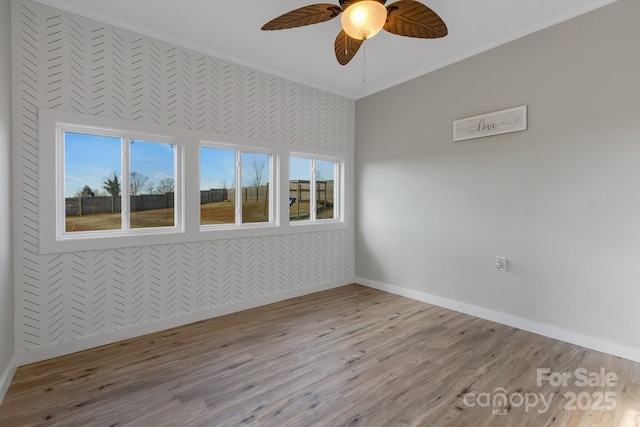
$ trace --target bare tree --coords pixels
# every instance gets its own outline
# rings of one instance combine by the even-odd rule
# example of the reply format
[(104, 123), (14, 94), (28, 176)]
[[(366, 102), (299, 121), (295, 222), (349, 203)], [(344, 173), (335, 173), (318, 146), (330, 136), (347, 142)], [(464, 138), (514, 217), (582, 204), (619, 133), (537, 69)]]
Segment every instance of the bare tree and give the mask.
[(263, 159), (258, 159), (253, 155), (249, 171), (249, 174), (251, 178), (250, 184), (253, 186), (258, 187), (262, 185), (264, 176), (266, 163), (266, 159), (262, 158)]
[(134, 196), (138, 195), (148, 181), (148, 177), (135, 171), (130, 173), (130, 195)]
[(173, 178), (167, 178), (160, 180), (160, 181), (157, 187), (157, 192), (161, 194), (164, 194), (173, 192), (174, 190), (175, 183)]
[(156, 191), (155, 183), (153, 182), (149, 182), (145, 185), (144, 189), (147, 193), (148, 194), (154, 194)]

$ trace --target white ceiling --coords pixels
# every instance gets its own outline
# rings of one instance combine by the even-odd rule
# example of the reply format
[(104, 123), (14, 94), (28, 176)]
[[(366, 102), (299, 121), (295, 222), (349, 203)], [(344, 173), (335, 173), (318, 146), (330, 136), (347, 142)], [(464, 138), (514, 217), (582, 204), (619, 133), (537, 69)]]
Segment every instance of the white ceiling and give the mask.
[(113, 0), (38, 0), (43, 3), (149, 36), (350, 98), (357, 99), (408, 80), (541, 29), (618, 0), (420, 0), (441, 16), (448, 26), (449, 35), (441, 39), (429, 40), (401, 37), (383, 31), (369, 40), (347, 66), (337, 64), (334, 52), (334, 41), (340, 29), (339, 17), (327, 22), (300, 28), (277, 31), (260, 31), (261, 26), (273, 18), (293, 9), (314, 3), (339, 3), (331, 0)]

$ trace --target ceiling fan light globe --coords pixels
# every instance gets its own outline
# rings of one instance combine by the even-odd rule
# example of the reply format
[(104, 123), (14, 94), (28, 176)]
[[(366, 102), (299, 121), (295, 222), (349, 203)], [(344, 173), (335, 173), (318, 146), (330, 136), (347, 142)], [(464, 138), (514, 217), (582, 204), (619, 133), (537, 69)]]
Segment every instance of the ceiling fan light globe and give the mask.
[(344, 10), (341, 16), (341, 23), (344, 30), (350, 37), (358, 40), (362, 40), (370, 38), (376, 35), (383, 27), (386, 21), (387, 15), (387, 9), (382, 3), (372, 0), (364, 0), (353, 3)]

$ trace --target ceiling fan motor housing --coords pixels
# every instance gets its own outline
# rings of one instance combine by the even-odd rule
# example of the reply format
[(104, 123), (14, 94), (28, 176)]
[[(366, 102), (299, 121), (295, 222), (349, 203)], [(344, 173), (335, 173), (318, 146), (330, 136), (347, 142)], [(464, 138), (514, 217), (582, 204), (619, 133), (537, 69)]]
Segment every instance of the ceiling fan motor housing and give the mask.
[(364, 40), (375, 36), (383, 27), (386, 21), (387, 15), (387, 10), (383, 4), (375, 0), (360, 0), (349, 5), (343, 12), (341, 18), (341, 23), (344, 30), (350, 37), (359, 40)]
[(402, 36), (429, 39), (440, 38), (446, 36), (448, 32), (446, 24), (435, 12), (417, 0), (398, 0), (385, 7), (386, 0), (339, 0), (339, 5), (327, 3), (313, 4), (296, 9), (279, 16), (263, 25), (262, 30), (269, 31), (295, 28), (320, 23), (333, 19), (342, 14), (341, 20), (343, 28), (335, 39), (334, 48), (339, 65), (346, 65), (355, 55), (365, 40), (374, 36), (382, 29), (390, 33)]

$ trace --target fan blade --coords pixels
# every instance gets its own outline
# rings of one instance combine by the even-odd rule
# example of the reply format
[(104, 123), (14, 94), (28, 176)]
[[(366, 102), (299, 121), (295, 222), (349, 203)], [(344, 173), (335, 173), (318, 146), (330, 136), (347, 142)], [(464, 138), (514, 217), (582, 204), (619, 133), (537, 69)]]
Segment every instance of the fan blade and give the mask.
[(277, 30), (294, 28), (323, 22), (327, 21), (339, 15), (342, 11), (341, 7), (333, 4), (315, 4), (293, 10), (278, 17), (270, 21), (263, 26), (261, 30)]
[(383, 28), (387, 31), (394, 34), (411, 37), (422, 38), (438, 38), (446, 36), (448, 33), (447, 27), (443, 20), (433, 11), (422, 3), (412, 0), (400, 0), (391, 4), (387, 7), (388, 13), (386, 22)]
[(335, 40), (334, 48), (337, 60), (341, 65), (346, 65), (355, 55), (362, 44), (364, 40), (359, 40), (352, 38), (346, 34), (346, 33), (343, 29), (338, 35)]

